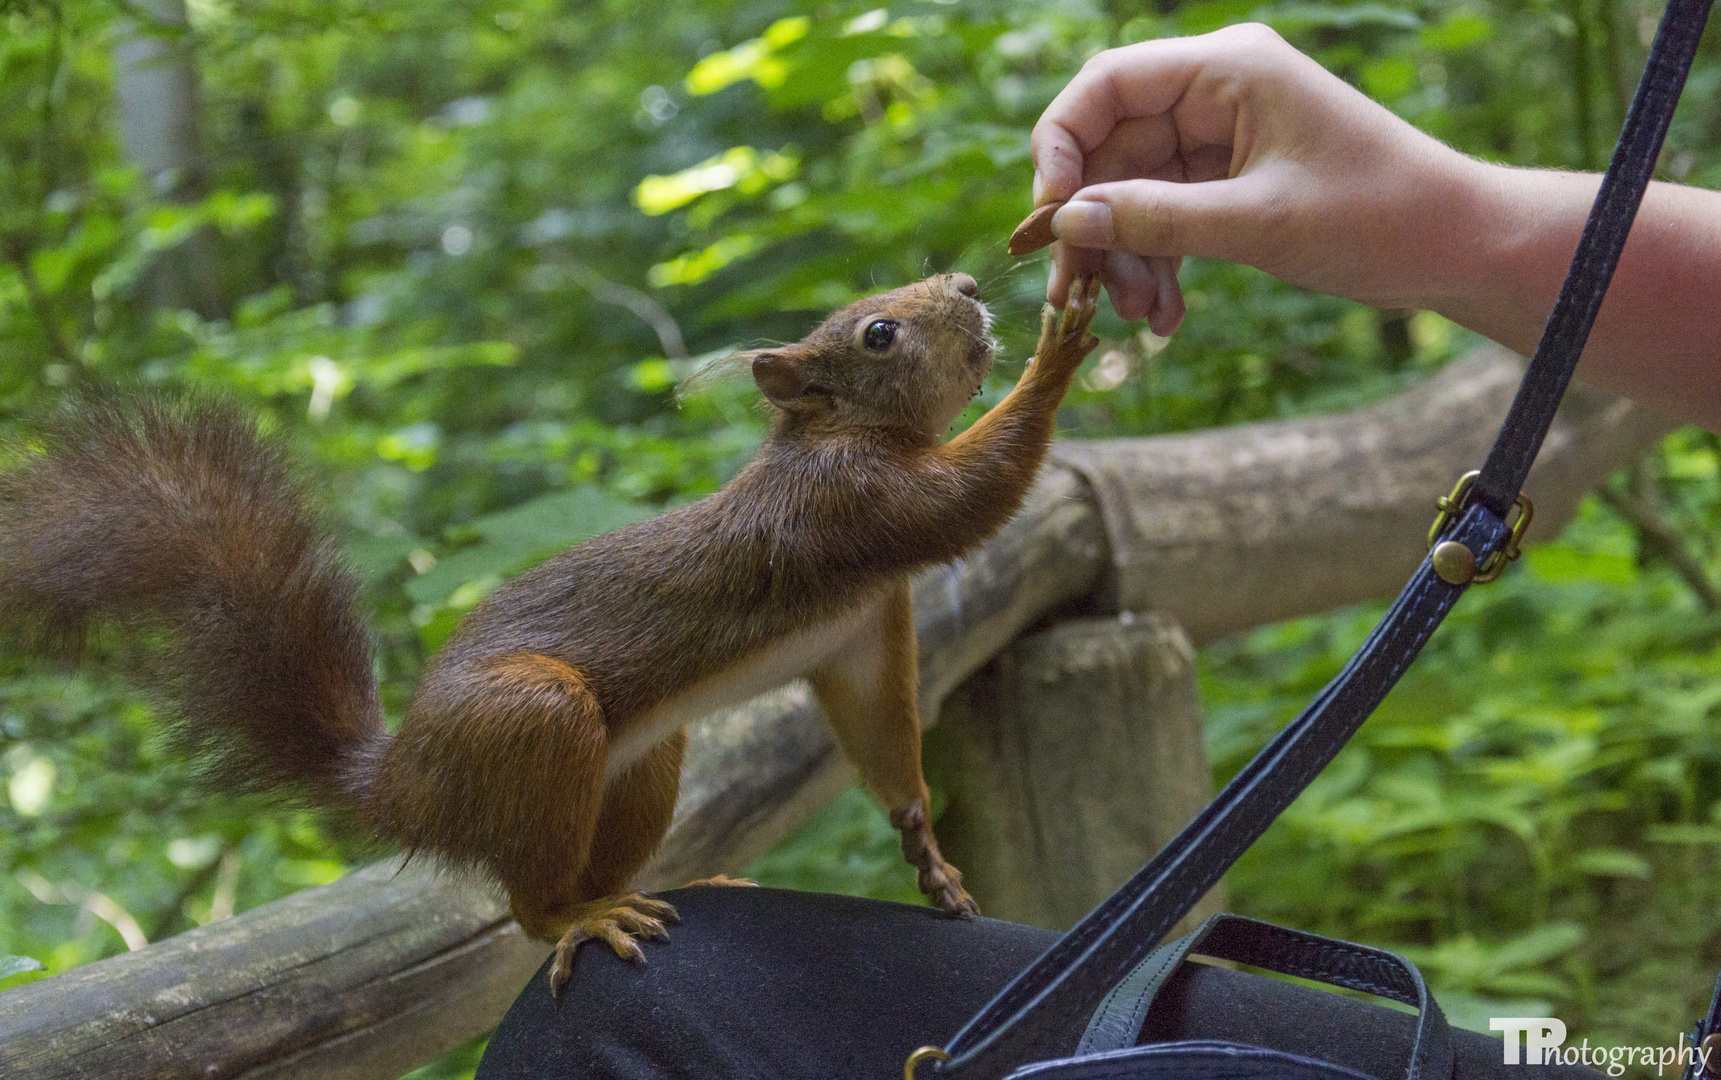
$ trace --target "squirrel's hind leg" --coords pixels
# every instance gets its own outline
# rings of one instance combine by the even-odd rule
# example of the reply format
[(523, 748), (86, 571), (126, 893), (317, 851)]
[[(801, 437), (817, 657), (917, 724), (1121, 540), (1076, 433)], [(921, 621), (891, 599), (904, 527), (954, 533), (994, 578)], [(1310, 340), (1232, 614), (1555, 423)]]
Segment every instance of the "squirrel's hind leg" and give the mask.
[(558, 994), (571, 976), (577, 947), (589, 940), (602, 940), (624, 959), (645, 962), (639, 941), (646, 938), (668, 939), (666, 925), (680, 920), (671, 904), (638, 892), (618, 896), (648, 862), (671, 822), (678, 792), (681, 761), (688, 736), (680, 729), (651, 748), (607, 786), (586, 863), (577, 887), (579, 897), (602, 897), (577, 904), (558, 913), (567, 928), (557, 943), (550, 973), (551, 993)]
[(461, 661), (432, 671), (421, 685), (397, 736), (389, 742), (379, 774), (378, 798), (391, 830), (407, 846), (485, 868), (507, 891), (515, 914), (529, 935), (553, 940), (562, 927), (552, 921), (556, 910), (599, 894), (580, 895), (576, 889), (587, 868), (604, 799), (609, 739), (603, 711), (583, 675), (573, 665), (549, 656), (525, 651)]
[(644, 864), (668, 827), (676, 798), (685, 733), (667, 738), (606, 784), (610, 735), (600, 706), (581, 671), (561, 660), (530, 651), (478, 660), (426, 683), (385, 763), (385, 782), (405, 840), (486, 867), (507, 891), (513, 915), (528, 936), (557, 943), (551, 976), (553, 992), (566, 983), (576, 945), (590, 938), (603, 940), (624, 957), (639, 955), (637, 938), (666, 936), (665, 922), (677, 919), (672, 905), (640, 895), (614, 897)]

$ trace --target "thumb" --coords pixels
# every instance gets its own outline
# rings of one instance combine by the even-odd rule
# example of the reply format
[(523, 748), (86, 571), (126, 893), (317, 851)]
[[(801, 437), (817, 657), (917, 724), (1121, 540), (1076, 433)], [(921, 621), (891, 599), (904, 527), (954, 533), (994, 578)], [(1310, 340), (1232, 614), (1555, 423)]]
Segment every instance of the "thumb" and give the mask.
[(1251, 252), (1261, 247), (1272, 216), (1259, 174), (1247, 174), (1237, 178), (1192, 183), (1143, 179), (1096, 184), (1079, 190), (1051, 219), (1053, 235), (1070, 246), (1128, 252), (1143, 256), (1204, 256), (1249, 263)]

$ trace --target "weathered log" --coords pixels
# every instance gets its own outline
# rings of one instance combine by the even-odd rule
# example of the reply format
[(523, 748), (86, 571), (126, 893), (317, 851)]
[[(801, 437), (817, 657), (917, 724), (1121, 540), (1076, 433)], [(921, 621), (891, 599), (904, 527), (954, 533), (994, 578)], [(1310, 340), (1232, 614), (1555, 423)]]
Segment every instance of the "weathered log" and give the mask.
[[(1463, 362), (1396, 399), (1352, 414), (1159, 439), (1119, 441), (1058, 450), (1097, 490), (1068, 468), (1048, 467), (1029, 505), (1001, 536), (960, 566), (926, 575), (916, 585), (924, 716), (965, 677), (1047, 612), (1091, 596), (1106, 575), (1108, 533), (1119, 553), (1109, 591), (1134, 610), (1167, 610), (1199, 639), (1392, 591), (1419, 545), (1434, 499), (1460, 470), (1474, 466), (1508, 402), (1519, 363), (1498, 353)], [(0, 994), (0, 1074), (48, 1078), (327, 1077), (390, 1079), (491, 1027), (544, 950), (521, 939), (494, 900), (457, 881), (378, 867), (161, 943)], [(791, 687), (698, 725), (675, 826), (647, 880), (655, 886), (740, 866), (784, 835), (848, 778), (804, 690)], [(1536, 536), (1551, 536), (1583, 492), (1652, 442), (1668, 425), (1624, 403), (1580, 391), (1574, 395), (1530, 483), (1541, 500)]]
[[(1447, 494), (1462, 471), (1480, 467), (1522, 374), (1522, 361), (1496, 345), (1455, 362), (1418, 387), (1369, 407), (1340, 414), (1158, 438), (1064, 443), (1054, 449), (1055, 459), (1084, 473), (1099, 495), (1115, 560), (1114, 601), (1119, 609), (1168, 612), (1201, 644), (1244, 629), (1394, 593), (1421, 558), (1436, 496)], [(1602, 391), (1575, 385), (1568, 394), (1525, 488), (1537, 506), (1530, 541), (1556, 536), (1582, 497), (1603, 477), (1676, 426), (1657, 414)]]
[[(1112, 618), (1072, 620), (1018, 640), (949, 695), (925, 745), (929, 777), (948, 797), (937, 828), (941, 845), (987, 915), (1064, 931), (1126, 881), (1209, 801), (1214, 790), (1205, 751), (1192, 644), (1176, 622), (1158, 612), (1139, 616), (1127, 613)], [(1215, 888), (1186, 919), (1187, 929), (1223, 907), (1222, 888)]]
[(502, 904), (484, 887), (439, 876), (423, 865), (401, 870), (393, 860), (221, 922), (0, 995), (0, 1075), (23, 1077), (395, 1077), (452, 1045), (442, 1028), (468, 1011), (499, 1016), (540, 960), (544, 950), (524, 940)]

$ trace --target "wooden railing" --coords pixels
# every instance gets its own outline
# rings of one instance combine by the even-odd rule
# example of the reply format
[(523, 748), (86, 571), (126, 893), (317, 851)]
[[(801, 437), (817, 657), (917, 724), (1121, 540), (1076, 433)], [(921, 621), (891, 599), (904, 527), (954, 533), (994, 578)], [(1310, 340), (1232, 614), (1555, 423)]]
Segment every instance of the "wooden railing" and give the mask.
[[(1159, 641), (1119, 648), (1181, 649), (1253, 626), (1392, 593), (1418, 560), (1434, 499), (1482, 458), (1519, 377), (1521, 360), (1490, 349), (1464, 359), (1397, 397), (1350, 413), (1156, 438), (1060, 444), (1021, 514), (979, 553), (916, 581), (923, 715), (936, 718), (944, 699), (1028, 629), (1064, 617), (1154, 611)], [(389, 861), (253, 911), (0, 994), (0, 1077), (121, 1079), (309, 1077), (389, 1080), (492, 1027), (544, 956), (546, 947), (522, 938), (500, 899), (483, 884)], [(796, 684), (696, 725), (675, 823), (643, 885), (659, 887), (739, 867), (770, 848), (851, 780), (805, 688)], [(1667, 431), (1671, 424), (1619, 399), (1581, 388), (1569, 397), (1528, 486), (1538, 508), (1533, 539), (1552, 537), (1588, 490)], [(1001, 897), (1005, 909), (1061, 920), (1080, 898)], [(965, 692), (964, 716), (950, 731), (984, 729), (986, 710)], [(997, 757), (944, 746), (934, 757), (986, 764)], [(984, 840), (963, 833), (951, 840), (984, 865)], [(993, 865), (1031, 865), (991, 852)]]

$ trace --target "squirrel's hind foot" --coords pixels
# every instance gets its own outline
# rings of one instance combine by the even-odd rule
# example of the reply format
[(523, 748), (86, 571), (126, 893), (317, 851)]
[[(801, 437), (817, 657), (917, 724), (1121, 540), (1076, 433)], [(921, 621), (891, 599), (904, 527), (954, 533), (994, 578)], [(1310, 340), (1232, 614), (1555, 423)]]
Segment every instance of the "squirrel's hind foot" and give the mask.
[(680, 921), (676, 909), (669, 903), (637, 893), (625, 896), (605, 898), (575, 907), (570, 926), (555, 946), (549, 979), (552, 996), (558, 996), (571, 977), (576, 950), (584, 942), (595, 939), (607, 943), (620, 959), (645, 963), (645, 956), (639, 944), (640, 939), (668, 940), (667, 924)]

